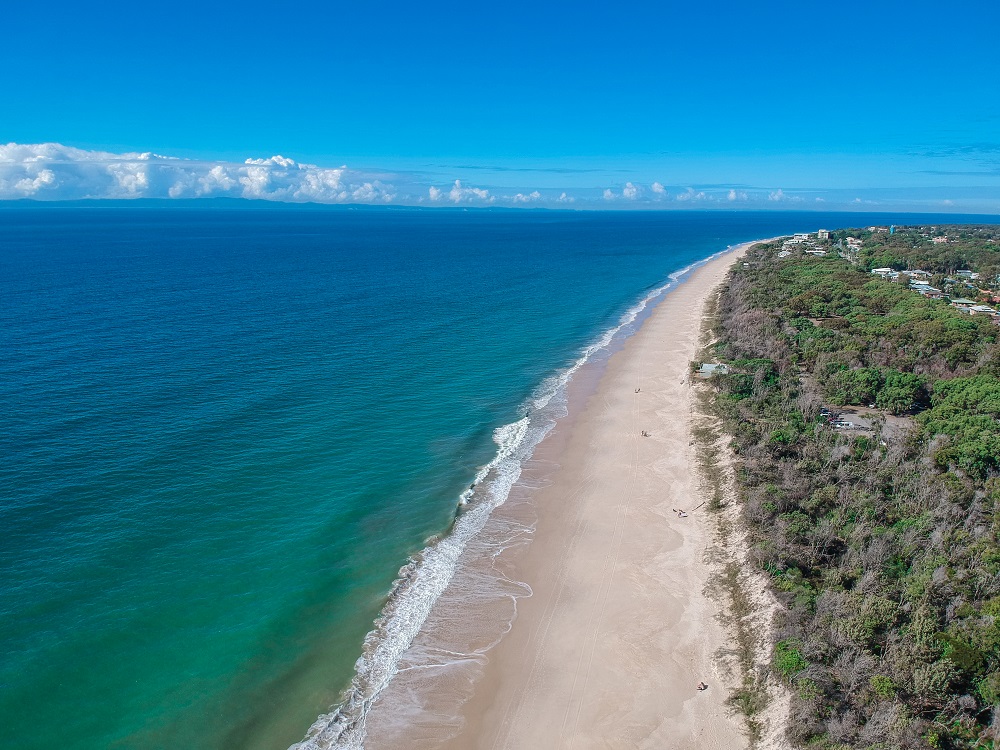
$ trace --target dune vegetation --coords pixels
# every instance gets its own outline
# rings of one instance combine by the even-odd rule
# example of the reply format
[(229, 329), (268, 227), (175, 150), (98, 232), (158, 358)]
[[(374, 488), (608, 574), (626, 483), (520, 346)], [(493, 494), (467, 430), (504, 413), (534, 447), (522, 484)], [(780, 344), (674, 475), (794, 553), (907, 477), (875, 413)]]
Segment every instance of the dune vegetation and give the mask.
[[(935, 289), (988, 302), (1000, 271), (1000, 231), (994, 226), (834, 232), (822, 257), (784, 248), (781, 242), (758, 245), (731, 272), (719, 299), (715, 338), (705, 357), (730, 364), (729, 373), (713, 377), (714, 403), (735, 453), (742, 514), (750, 534), (751, 558), (764, 572), (781, 604), (772, 645), (772, 670), (794, 693), (788, 735), (795, 746), (817, 748), (994, 748), (1000, 721), (1000, 328), (988, 314), (973, 315), (911, 289), (905, 272), (894, 283), (869, 273), (875, 267), (928, 271)], [(955, 275), (959, 270), (979, 272), (978, 281)], [(861, 248), (844, 246), (848, 235), (862, 240)], [(934, 243), (935, 232), (951, 239)]]

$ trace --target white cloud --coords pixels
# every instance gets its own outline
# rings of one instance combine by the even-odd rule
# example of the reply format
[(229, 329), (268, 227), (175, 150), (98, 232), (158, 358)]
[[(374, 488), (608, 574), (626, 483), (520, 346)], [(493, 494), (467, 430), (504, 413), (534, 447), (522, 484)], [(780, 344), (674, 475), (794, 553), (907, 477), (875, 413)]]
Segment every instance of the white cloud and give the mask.
[(802, 202), (804, 199), (800, 196), (787, 194), (780, 188), (768, 194), (768, 201), (775, 202)]
[(620, 198), (626, 200), (633, 201), (640, 197), (642, 188), (630, 182), (626, 182), (620, 194), (615, 192), (610, 189), (603, 190), (603, 199), (606, 201), (613, 201)]
[(351, 193), (351, 197), (354, 201), (364, 203), (373, 203), (378, 202), (389, 203), (395, 198), (395, 194), (393, 193), (378, 181), (372, 183), (367, 182), (357, 188)]
[(147, 152), (142, 153), (134, 152), (115, 154), (108, 152), (83, 150), (56, 143), (26, 144), (9, 143), (0, 145), (0, 163), (60, 162), (78, 162), (87, 161), (98, 162), (121, 161), (176, 160)]
[(208, 173), (197, 179), (198, 185), (196, 191), (197, 195), (206, 195), (215, 192), (227, 192), (237, 184), (237, 179), (231, 176), (228, 170), (223, 165), (216, 165), (209, 170)]
[(244, 198), (257, 198), (264, 197), (269, 191), (271, 180), (271, 170), (262, 166), (253, 166), (242, 169), (242, 176), (238, 178), (238, 182), (243, 185), (243, 189), (242, 193)]
[(468, 203), (491, 203), (495, 202), (495, 197), (490, 195), (489, 191), (484, 189), (471, 187), (463, 187), (461, 181), (456, 179), (453, 186), (448, 194), (449, 199), (457, 204), (465, 202)]
[(699, 201), (707, 198), (706, 194), (702, 191), (696, 192), (693, 188), (689, 187), (683, 193), (679, 193), (676, 197), (676, 200), (681, 201)]
[(387, 203), (396, 199), (396, 190), (373, 175), (341, 168), (322, 168), (279, 155), (263, 158), (249, 158), (242, 162), (211, 162), (164, 157), (150, 152), (117, 154), (79, 149), (55, 143), (37, 144), (0, 144), (0, 199), (34, 198), (59, 199), (104, 198), (191, 198), (209, 196), (225, 196), (284, 201)]
[(41, 169), (34, 178), (26, 177), (19, 180), (14, 184), (14, 189), (26, 196), (30, 196), (34, 195), (40, 190), (55, 183), (55, 173), (48, 169)]
[(250, 158), (246, 159), (244, 163), (250, 165), (277, 166), (288, 168), (297, 166), (295, 161), (280, 155), (276, 155), (266, 159), (254, 159)]
[[(85, 150), (56, 143), (28, 144), (0, 143), (0, 201), (24, 198), (35, 200), (117, 199), (191, 199), (217, 197), (296, 202), (472, 206), (549, 206), (554, 208), (587, 207), (614, 210), (711, 207), (788, 209), (812, 204), (816, 210), (852, 200), (845, 190), (794, 190), (788, 195), (781, 189), (758, 187), (733, 188), (723, 187), (668, 189), (660, 181), (614, 183), (615, 187), (601, 188), (598, 183), (566, 182), (559, 186), (547, 183), (544, 192), (530, 184), (503, 189), (487, 182), (487, 171), (445, 173), (430, 177), (417, 172), (387, 172), (303, 163), (284, 155), (254, 155), (231, 160), (176, 159), (149, 151), (118, 153)], [(945, 206), (942, 196), (928, 194), (922, 205)], [(955, 195), (955, 206), (964, 206), (968, 199)], [(871, 200), (858, 198), (853, 205), (874, 205)], [(465, 182), (469, 179), (484, 181), (474, 185)], [(497, 177), (499, 185), (510, 176)], [(606, 184), (612, 184), (613, 177), (605, 176)]]
[(518, 193), (513, 196), (507, 196), (506, 198), (514, 203), (531, 203), (540, 201), (542, 197), (539, 191), (536, 190), (526, 195), (522, 193)]
[(149, 187), (148, 162), (122, 162), (108, 164), (106, 168), (109, 175), (113, 177), (115, 181), (114, 192), (116, 196), (129, 198), (140, 197), (144, 196)]
[[(303, 172), (297, 188), (292, 191), (293, 197), (299, 200), (320, 201), (318, 202), (344, 200), (340, 197), (346, 192), (357, 192), (350, 190), (351, 186), (345, 184), (343, 177), (345, 169), (323, 169), (308, 165), (304, 165), (300, 168)], [(277, 175), (284, 179), (290, 179), (294, 184), (294, 173), (276, 170), (271, 170), (271, 176)]]

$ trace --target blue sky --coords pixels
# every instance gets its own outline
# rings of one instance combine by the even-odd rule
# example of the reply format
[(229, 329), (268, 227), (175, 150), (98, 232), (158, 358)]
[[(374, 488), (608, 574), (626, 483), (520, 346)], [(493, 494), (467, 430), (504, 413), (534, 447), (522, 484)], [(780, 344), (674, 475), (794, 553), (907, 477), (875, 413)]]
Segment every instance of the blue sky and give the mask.
[(631, 183), (637, 197), (747, 194), (749, 203), (777, 194), (831, 203), (855, 201), (961, 203), (961, 207), (1000, 211), (1000, 60), (996, 45), (1000, 14), (996, 2), (628, 3), (590, 7), (579, 3), (291, 3), (265, 6), (248, 3), (176, 2), (148, 7), (137, 3), (20, 3), (5, 11), (8, 32), (0, 49), (0, 62), (7, 73), (0, 105), (0, 143), (54, 143), (113, 154), (151, 152), (203, 162), (241, 163), (280, 154), (301, 163), (359, 170), (358, 184), (375, 181), (393, 186), (394, 196), (423, 196), (432, 186), (450, 192), (456, 179), (500, 197), (533, 192), (621, 205)]

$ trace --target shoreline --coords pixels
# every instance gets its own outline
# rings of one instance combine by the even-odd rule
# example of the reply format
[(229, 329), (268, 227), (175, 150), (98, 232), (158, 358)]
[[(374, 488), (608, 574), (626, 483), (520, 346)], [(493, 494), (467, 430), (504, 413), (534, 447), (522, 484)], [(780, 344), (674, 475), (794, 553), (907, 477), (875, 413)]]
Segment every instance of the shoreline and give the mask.
[[(419, 659), (402, 660), (399, 673), (369, 712), (366, 748), (592, 747), (747, 747), (742, 721), (724, 703), (740, 678), (717, 656), (730, 642), (720, 618), (721, 605), (704, 593), (712, 571), (705, 558), (715, 539), (715, 521), (704, 511), (693, 512), (702, 488), (690, 428), (694, 416), (689, 361), (697, 356), (706, 300), (753, 241), (716, 253), (690, 270), (656, 302), (641, 325), (594, 368), (583, 367), (567, 388), (567, 413), (535, 450), (508, 501), (495, 509), (491, 523), (510, 540), (469, 576), (510, 585), (508, 596), (472, 612), (478, 624), (494, 621), (479, 638), (415, 638)], [(463, 596), (446, 597), (423, 630), (448, 629), (461, 614)], [(673, 507), (690, 510), (683, 519), (671, 512)], [(700, 680), (710, 685), (703, 693), (694, 688)]]

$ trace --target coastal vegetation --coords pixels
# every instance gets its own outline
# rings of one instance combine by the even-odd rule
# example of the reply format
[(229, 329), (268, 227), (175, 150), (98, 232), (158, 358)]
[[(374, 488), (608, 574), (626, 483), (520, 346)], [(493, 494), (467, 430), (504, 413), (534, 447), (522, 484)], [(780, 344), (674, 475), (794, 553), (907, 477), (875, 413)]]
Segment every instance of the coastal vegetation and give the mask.
[[(983, 303), (995, 296), (1000, 268), (1000, 230), (994, 227), (918, 227), (837, 232), (805, 251), (779, 242), (757, 245), (734, 267), (719, 297), (713, 342), (704, 357), (729, 364), (728, 372), (713, 376), (714, 406), (730, 439), (750, 553), (782, 605), (769, 647), (772, 671), (793, 693), (788, 735), (795, 746), (827, 749), (994, 748), (1000, 726), (1000, 326), (992, 316), (956, 309), (938, 289)], [(869, 272), (884, 267), (930, 272), (935, 295), (914, 292), (905, 273), (894, 283)]]

